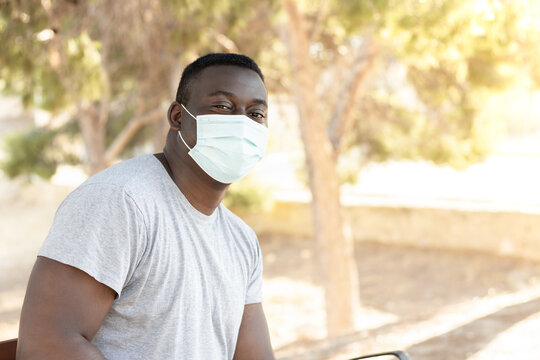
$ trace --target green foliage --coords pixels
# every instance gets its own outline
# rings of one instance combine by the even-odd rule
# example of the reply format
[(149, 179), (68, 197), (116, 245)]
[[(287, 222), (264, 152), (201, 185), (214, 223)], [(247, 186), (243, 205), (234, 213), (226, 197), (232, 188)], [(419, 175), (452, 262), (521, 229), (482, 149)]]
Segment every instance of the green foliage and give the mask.
[(22, 174), (34, 174), (48, 180), (56, 171), (58, 163), (47, 150), (55, 137), (57, 132), (46, 129), (34, 129), (26, 133), (19, 133), (8, 136), (4, 139), (4, 147), (6, 152), (10, 155), (7, 160), (0, 163), (0, 167), (9, 178), (14, 178)]
[(69, 149), (70, 146), (79, 133), (77, 121), (72, 120), (57, 128), (43, 127), (34, 128), (26, 131), (14, 133), (4, 137), (2, 146), (6, 156), (0, 163), (0, 169), (10, 178), (25, 176), (37, 175), (44, 179), (50, 179), (55, 173), (58, 166), (62, 164), (69, 164), (74, 165), (80, 163), (80, 158)]
[[(243, 53), (255, 59), (261, 67), (265, 73), (269, 90), (282, 90), (283, 71), (288, 65), (285, 51), (278, 36), (275, 24), (275, 20), (279, 11), (279, 1), (275, 0), (260, 1), (254, 0), (240, 0), (236, 1), (220, 0), (163, 0), (163, 5), (176, 20), (181, 22), (169, 38), (168, 47), (177, 53), (180, 46), (183, 50), (181, 56), (186, 62), (194, 60), (195, 56), (213, 52), (231, 51)], [(224, 46), (231, 45), (230, 49)]]
[(47, 15), (42, 7), (30, 2), (6, 2), (0, 8), (0, 41), (3, 45), (0, 54), (0, 77), (3, 81), (2, 90), (11, 92), (13, 94), (20, 94), (25, 106), (36, 106), (46, 109), (54, 110), (63, 107), (66, 103), (66, 97), (61, 85), (61, 79), (51, 66), (49, 59), (48, 47), (45, 43), (37, 39), (37, 34), (46, 28), (48, 22)]
[[(329, 105), (324, 115), (331, 113), (332, 101), (339, 92), (339, 87), (326, 86), (328, 82), (340, 85), (350, 76), (351, 61), (365, 39), (372, 39), (377, 49), (377, 65), (371, 77), (378, 83), (368, 89), (358, 107), (354, 131), (346, 135), (349, 148), (361, 149), (367, 160), (382, 160), (392, 158), (423, 158), (459, 166), (480, 159), (489, 149), (499, 131), (478, 128), (500, 128), (490, 120), (478, 119), (484, 100), (491, 93), (503, 90), (525, 76), (536, 86), (540, 86), (540, 27), (537, 20), (538, 8), (534, 0), (515, 1), (477, 0), (306, 0), (298, 2), (310, 29), (312, 56), (318, 66), (322, 97)], [(279, 1), (180, 0), (108, 2), (103, 0), (88, 2), (42, 2), (23, 0), (3, 3), (0, 7), (0, 91), (21, 95), (26, 105), (59, 112), (86, 104), (121, 104), (112, 109), (93, 107), (109, 114), (105, 137), (109, 145), (138, 109), (149, 109), (171, 100), (171, 78), (177, 62), (185, 63), (206, 52), (237, 50), (253, 57), (262, 65), (270, 92), (280, 92), (295, 85), (289, 82), (289, 66), (281, 31)], [(413, 86), (416, 98), (411, 104), (395, 96), (396, 88), (380, 82), (390, 63), (398, 63), (406, 67), (406, 79), (399, 86)], [(141, 143), (151, 135), (147, 127), (130, 143), (130, 147)], [(330, 81), (323, 79), (329, 73), (336, 74)]]
[[(359, 48), (358, 44), (367, 39), (376, 45), (377, 65), (371, 76), (375, 83), (366, 90), (358, 104), (353, 132), (345, 135), (349, 149), (360, 149), (365, 157), (358, 162), (408, 158), (425, 159), (462, 168), (481, 159), (492, 149), (492, 145), (502, 133), (500, 119), (480, 119), (481, 111), (488, 97), (528, 78), (536, 85), (540, 52), (537, 45), (540, 40), (540, 28), (533, 19), (540, 15), (540, 7), (533, 1), (514, 2), (491, 0), (364, 0), (331, 1), (320, 35), (314, 41), (316, 52), (312, 55), (322, 69), (335, 68), (345, 70), (333, 78), (334, 82), (346, 81), (350, 75), (350, 58)], [(405, 79), (393, 79), (385, 73), (395, 63), (404, 67)], [(339, 88), (331, 88), (321, 92), (326, 100), (330, 97), (326, 94), (338, 93)], [(404, 97), (399, 93), (410, 87), (415, 94)], [(317, 11), (306, 6), (304, 10), (315, 19)]]
[(252, 182), (247, 178), (245, 178), (231, 185), (227, 191), (223, 203), (230, 209), (235, 212), (247, 213), (250, 212), (257, 212), (265, 209), (268, 205), (269, 199), (269, 195), (266, 190), (259, 185)]
[(458, 169), (462, 169), (473, 163), (480, 161), (491, 151), (495, 141), (502, 135), (502, 128), (500, 119), (487, 118), (477, 115), (475, 110), (468, 106), (456, 107), (450, 107), (436, 114), (427, 114), (421, 110), (412, 108), (407, 104), (403, 104), (398, 101), (367, 96), (358, 110), (363, 115), (354, 125), (349, 140), (353, 149), (358, 148), (363, 152), (362, 162), (371, 161), (381, 162), (391, 159), (397, 159), (430, 160), (437, 164), (448, 164)]
[(85, 31), (77, 36), (69, 39), (64, 45), (63, 51), (66, 55), (66, 59), (65, 70), (72, 74), (77, 74), (70, 79), (69, 90), (79, 94), (80, 97), (90, 101), (96, 101), (100, 99), (103, 94), (102, 70), (101, 67), (102, 62), (101, 55), (99, 51), (100, 44), (96, 41), (92, 40), (87, 32)]
[[(218, 0), (185, 1), (181, 0), (108, 2), (103, 0), (88, 2), (41, 2), (23, 0), (0, 5), (0, 43), (4, 44), (0, 56), (0, 92), (21, 96), (26, 107), (36, 107), (56, 112), (77, 110), (96, 117), (107, 113), (105, 133), (106, 143), (110, 145), (132, 116), (138, 115), (172, 100), (171, 83), (179, 80), (176, 63), (184, 63), (203, 53), (233, 50), (248, 54), (256, 59), (271, 46), (279, 43), (269, 15), (276, 12), (278, 2), (274, 0), (262, 2), (251, 0), (230, 1)], [(123, 153), (130, 154), (134, 146), (152, 138), (151, 127), (146, 127), (137, 133)], [(279, 87), (280, 78), (275, 76), (268, 81), (270, 89)], [(273, 66), (275, 57), (266, 55), (261, 65)], [(50, 142), (49, 146), (56, 146), (56, 142)], [(55, 154), (56, 149), (48, 149)]]

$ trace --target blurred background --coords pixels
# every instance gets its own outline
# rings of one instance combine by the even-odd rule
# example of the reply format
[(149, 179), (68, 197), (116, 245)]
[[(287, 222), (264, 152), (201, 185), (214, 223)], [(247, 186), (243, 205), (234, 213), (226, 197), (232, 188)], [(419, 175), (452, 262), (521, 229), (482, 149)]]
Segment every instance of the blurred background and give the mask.
[(413, 360), (499, 360), (531, 358), (536, 352), (540, 327), (540, 3), (534, 0), (197, 0), (56, 1), (0, 0), (0, 339), (16, 337), (26, 283), (36, 255), (62, 199), (89, 176), (117, 162), (145, 153), (161, 152), (167, 131), (166, 110), (174, 97), (183, 67), (208, 52), (239, 52), (254, 58), (263, 70), (270, 100), (269, 126), (270, 136), (267, 156), (248, 177), (232, 185), (224, 202), (257, 231), (263, 252), (265, 271), (265, 308), (277, 359), (340, 359), (396, 348), (408, 350)]

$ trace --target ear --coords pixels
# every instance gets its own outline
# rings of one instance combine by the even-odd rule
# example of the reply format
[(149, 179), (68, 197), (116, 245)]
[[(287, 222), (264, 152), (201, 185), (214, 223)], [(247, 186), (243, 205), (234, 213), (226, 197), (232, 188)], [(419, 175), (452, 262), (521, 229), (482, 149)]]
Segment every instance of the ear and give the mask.
[(167, 116), (168, 120), (171, 130), (177, 131), (180, 130), (181, 123), (182, 119), (182, 108), (180, 104), (178, 102), (174, 101), (175, 102), (172, 102), (168, 110)]

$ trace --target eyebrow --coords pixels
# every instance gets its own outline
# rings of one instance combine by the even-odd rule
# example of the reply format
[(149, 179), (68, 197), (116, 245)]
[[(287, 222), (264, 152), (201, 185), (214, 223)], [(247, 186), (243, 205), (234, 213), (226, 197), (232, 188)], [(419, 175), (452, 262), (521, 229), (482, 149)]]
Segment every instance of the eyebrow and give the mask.
[[(237, 98), (237, 96), (233, 93), (226, 91), (222, 90), (218, 90), (209, 94), (208, 96), (224, 95), (225, 96), (233, 98)], [(252, 101), (258, 104), (261, 104), (265, 106), (266, 107), (268, 107), (267, 102), (263, 99), (258, 99), (256, 98), (252, 100)]]

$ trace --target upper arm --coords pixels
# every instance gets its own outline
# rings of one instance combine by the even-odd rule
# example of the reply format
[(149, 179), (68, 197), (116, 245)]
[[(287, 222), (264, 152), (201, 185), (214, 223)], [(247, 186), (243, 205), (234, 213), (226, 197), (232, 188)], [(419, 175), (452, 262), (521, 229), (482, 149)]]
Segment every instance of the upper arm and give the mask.
[(32, 353), (39, 349), (40, 354), (45, 355), (48, 351), (50, 356), (60, 358), (57, 351), (66, 351), (73, 347), (83, 346), (90, 342), (100, 327), (114, 300), (116, 293), (109, 287), (97, 281), (86, 273), (78, 269), (45, 257), (38, 257), (31, 273), (22, 311), (19, 332), (19, 355), (26, 353)]
[(245, 304), (241, 325), (239, 331), (236, 348), (234, 356), (234, 360), (253, 359), (262, 359), (260, 360), (274, 359), (266, 318), (261, 303)]

